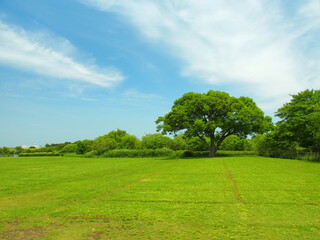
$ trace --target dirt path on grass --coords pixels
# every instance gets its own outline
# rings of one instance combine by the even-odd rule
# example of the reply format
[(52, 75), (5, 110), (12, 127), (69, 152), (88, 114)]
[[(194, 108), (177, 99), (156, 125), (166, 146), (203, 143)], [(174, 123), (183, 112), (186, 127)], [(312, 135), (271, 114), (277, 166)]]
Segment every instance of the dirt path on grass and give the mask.
[(236, 183), (233, 178), (231, 173), (227, 166), (224, 164), (225, 169), (227, 174), (227, 176), (231, 183), (233, 187), (234, 197), (235, 195), (235, 197), (238, 202), (243, 203), (243, 199), (241, 197), (239, 193), (238, 187)]

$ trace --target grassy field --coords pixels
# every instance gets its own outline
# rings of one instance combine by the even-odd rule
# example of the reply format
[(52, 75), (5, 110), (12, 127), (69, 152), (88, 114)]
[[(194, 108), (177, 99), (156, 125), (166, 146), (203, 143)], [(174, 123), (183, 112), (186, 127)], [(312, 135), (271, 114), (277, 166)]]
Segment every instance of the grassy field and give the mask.
[(212, 159), (177, 159), (173, 160), (157, 159), (100, 159), (49, 157), (27, 158), (0, 158), (0, 239), (20, 240), (39, 239), (70, 239), (74, 240), (93, 239), (255, 239), (320, 239), (320, 164), (293, 160), (283, 160), (251, 156), (249, 157), (224, 157)]

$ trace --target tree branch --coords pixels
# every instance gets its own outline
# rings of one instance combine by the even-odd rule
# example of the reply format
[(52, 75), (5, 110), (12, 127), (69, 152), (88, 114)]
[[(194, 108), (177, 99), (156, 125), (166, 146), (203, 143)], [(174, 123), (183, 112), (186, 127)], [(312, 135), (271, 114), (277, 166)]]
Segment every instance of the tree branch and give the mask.
[(233, 134), (234, 134), (234, 130), (233, 129), (229, 129), (229, 130), (223, 132), (222, 136), (220, 138), (217, 143), (217, 147), (219, 147), (224, 140), (224, 139)]
[(209, 148), (210, 146), (204, 137), (205, 136), (201, 136), (198, 132), (197, 135)]

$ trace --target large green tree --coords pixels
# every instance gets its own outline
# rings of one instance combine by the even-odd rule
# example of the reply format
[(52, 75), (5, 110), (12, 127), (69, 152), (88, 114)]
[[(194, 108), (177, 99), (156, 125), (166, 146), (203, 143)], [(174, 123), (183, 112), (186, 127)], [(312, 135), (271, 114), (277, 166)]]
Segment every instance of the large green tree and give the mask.
[(308, 148), (313, 151), (320, 152), (320, 90), (306, 90), (294, 95), (291, 95), (292, 97), (291, 101), (287, 103), (277, 111), (276, 116), (281, 119), (277, 124), (277, 129), (279, 133), (281, 133), (282, 138), (290, 142), (294, 142), (298, 143), (301, 147)]
[(171, 111), (164, 116), (158, 118), (156, 122), (158, 124), (157, 129), (164, 134), (172, 133), (176, 134), (181, 131), (184, 131), (185, 135), (189, 137), (198, 137), (206, 144), (210, 152), (209, 156), (214, 157), (216, 152), (224, 139), (231, 135), (236, 135), (245, 137), (250, 134), (266, 132), (272, 128), (271, 118), (264, 115), (263, 111), (255, 104), (253, 100), (247, 97), (231, 97), (228, 93), (211, 90), (203, 94), (191, 92), (185, 94), (174, 102)]

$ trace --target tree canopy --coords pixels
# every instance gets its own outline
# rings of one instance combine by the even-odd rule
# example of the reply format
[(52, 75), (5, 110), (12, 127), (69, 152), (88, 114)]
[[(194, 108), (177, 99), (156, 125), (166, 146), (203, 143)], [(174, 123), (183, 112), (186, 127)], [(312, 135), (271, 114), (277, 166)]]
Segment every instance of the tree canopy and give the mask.
[(298, 143), (301, 147), (308, 148), (313, 151), (320, 152), (320, 90), (310, 90), (306, 90), (298, 93), (299, 94), (292, 95), (291, 101), (285, 104), (276, 112), (276, 116), (278, 116), (281, 120), (277, 124), (277, 131), (282, 138), (290, 142), (294, 142)]
[(185, 135), (189, 137), (198, 137), (205, 143), (210, 151), (210, 156), (213, 157), (224, 139), (231, 135), (236, 135), (245, 137), (250, 134), (261, 133), (271, 130), (272, 126), (271, 118), (264, 115), (263, 111), (258, 107), (251, 98), (245, 97), (231, 97), (228, 93), (211, 90), (203, 94), (191, 92), (185, 94), (174, 102), (171, 111), (164, 116), (158, 118), (156, 122), (158, 125), (156, 129), (164, 134), (172, 133), (176, 134), (181, 131), (184, 131)]

